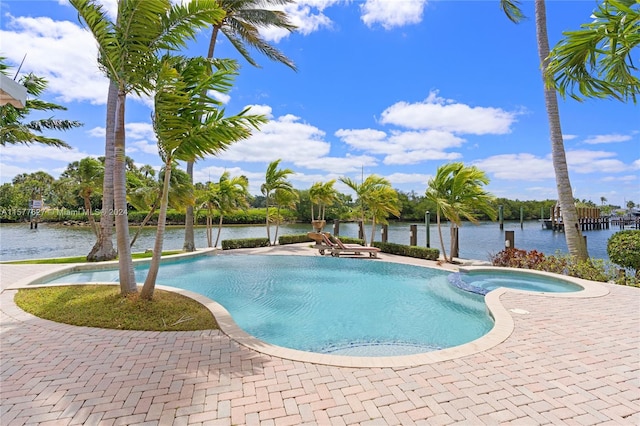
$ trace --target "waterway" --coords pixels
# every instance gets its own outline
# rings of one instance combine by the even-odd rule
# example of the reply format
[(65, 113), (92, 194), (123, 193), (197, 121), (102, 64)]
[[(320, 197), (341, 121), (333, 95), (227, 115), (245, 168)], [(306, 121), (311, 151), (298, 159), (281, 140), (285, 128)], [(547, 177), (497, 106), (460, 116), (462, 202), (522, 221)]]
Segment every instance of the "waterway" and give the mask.
[[(30, 229), (29, 223), (0, 224), (0, 261), (87, 255), (96, 240), (88, 227), (77, 226), (71, 227), (58, 224), (40, 223), (37, 229)], [(529, 221), (522, 224), (518, 222), (505, 222), (504, 229), (500, 230), (498, 222), (482, 222), (477, 225), (465, 222), (459, 231), (459, 243), (460, 257), (466, 259), (489, 260), (490, 256), (504, 249), (505, 231), (514, 231), (516, 249), (537, 250), (551, 256), (557, 252), (567, 253), (566, 241), (563, 233), (543, 229), (539, 221)], [(608, 259), (606, 248), (608, 238), (621, 229), (612, 227), (608, 230), (585, 231), (589, 253), (592, 258)], [(266, 237), (266, 227), (262, 225), (249, 225), (245, 226), (223, 226), (220, 240), (228, 239)], [(388, 241), (393, 243), (410, 244), (410, 223), (392, 223), (388, 229)], [(164, 244), (164, 250), (182, 249), (184, 238), (184, 227), (167, 227)], [(147, 226), (132, 249), (137, 252), (153, 247), (155, 236), (155, 228)], [(291, 224), (280, 226), (278, 235), (289, 234), (302, 234), (312, 230), (310, 224)], [(340, 223), (339, 234), (343, 236), (358, 237), (358, 226), (354, 223)], [(440, 248), (437, 225), (431, 224), (429, 228), (429, 247)], [(425, 223), (417, 223), (417, 241), (419, 246), (427, 246), (427, 235)], [(207, 247), (205, 227), (196, 227), (196, 247), (203, 248)], [(446, 249), (449, 253), (449, 229), (446, 225), (442, 231)], [(381, 241), (381, 228), (377, 227), (375, 240)], [(333, 232), (333, 223), (325, 226), (325, 231)], [(367, 239), (370, 239), (370, 227), (366, 227)], [(275, 226), (271, 226), (272, 239), (275, 232)], [(130, 232), (133, 236), (134, 230), (133, 226)]]

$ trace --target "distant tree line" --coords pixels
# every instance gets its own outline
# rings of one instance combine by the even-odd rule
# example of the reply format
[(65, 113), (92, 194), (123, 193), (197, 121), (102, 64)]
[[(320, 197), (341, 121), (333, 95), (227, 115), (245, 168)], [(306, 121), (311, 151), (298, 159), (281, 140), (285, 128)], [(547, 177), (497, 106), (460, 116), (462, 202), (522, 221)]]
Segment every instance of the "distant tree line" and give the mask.
[[(66, 220), (74, 218), (82, 220), (82, 214), (90, 210), (98, 212), (102, 205), (101, 193), (104, 157), (89, 158), (70, 163), (58, 179), (43, 171), (16, 175), (11, 182), (0, 185), (0, 222), (14, 222), (29, 219), (27, 214), (31, 200), (43, 200), (45, 208), (57, 211), (56, 215), (42, 215), (43, 220)], [(126, 162), (127, 167), (128, 209), (133, 223), (141, 223), (150, 211), (150, 225), (157, 219), (156, 210), (163, 170), (158, 173), (149, 165), (137, 167), (129, 157)], [(169, 206), (168, 222), (178, 224), (184, 221), (185, 206), (194, 205), (196, 224), (206, 224), (206, 192), (214, 183), (210, 182), (191, 185), (183, 170), (175, 167), (172, 172), (172, 181)], [(535, 220), (549, 216), (551, 208), (556, 204), (556, 200), (510, 200), (503, 197), (490, 200), (490, 204), (496, 212), (502, 206), (504, 220), (520, 220), (521, 208), (523, 220)], [(423, 194), (396, 190), (399, 207), (399, 217), (391, 216), (389, 220), (407, 222), (423, 222), (427, 211), (432, 212), (430, 220), (435, 221), (435, 205)], [(262, 195), (253, 195), (246, 193), (246, 208), (238, 208), (224, 214), (224, 223), (231, 224), (248, 223), (252, 224), (265, 223), (266, 197)], [(297, 201), (290, 207), (281, 208), (279, 214), (281, 220), (287, 222), (309, 222), (312, 218), (312, 201), (309, 189), (293, 189), (297, 194)], [(358, 205), (353, 196), (335, 191), (335, 201), (325, 206), (324, 217), (328, 222), (335, 220), (354, 220)], [(601, 199), (599, 204), (589, 200), (575, 200), (578, 206), (599, 207), (604, 214), (609, 214), (621, 206), (606, 204), (606, 199)], [(218, 209), (213, 206), (212, 219), (216, 222), (220, 216)], [(478, 219), (483, 220), (491, 219), (485, 214), (478, 211)], [(630, 201), (626, 207), (636, 205)], [(270, 203), (270, 212), (275, 206)]]

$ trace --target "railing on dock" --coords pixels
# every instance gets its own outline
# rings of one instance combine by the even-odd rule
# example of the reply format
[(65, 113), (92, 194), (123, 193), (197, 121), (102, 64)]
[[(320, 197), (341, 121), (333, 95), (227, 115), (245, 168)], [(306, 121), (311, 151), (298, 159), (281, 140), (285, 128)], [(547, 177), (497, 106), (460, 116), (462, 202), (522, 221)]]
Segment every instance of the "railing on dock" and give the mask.
[[(615, 216), (602, 216), (599, 208), (587, 207), (577, 207), (578, 221), (581, 231), (598, 230), (604, 230), (614, 226), (624, 229), (626, 227), (640, 229), (640, 217), (635, 215)], [(543, 228), (555, 231), (564, 231), (564, 225), (561, 214), (559, 205), (555, 204), (551, 209), (549, 219), (541, 219)]]

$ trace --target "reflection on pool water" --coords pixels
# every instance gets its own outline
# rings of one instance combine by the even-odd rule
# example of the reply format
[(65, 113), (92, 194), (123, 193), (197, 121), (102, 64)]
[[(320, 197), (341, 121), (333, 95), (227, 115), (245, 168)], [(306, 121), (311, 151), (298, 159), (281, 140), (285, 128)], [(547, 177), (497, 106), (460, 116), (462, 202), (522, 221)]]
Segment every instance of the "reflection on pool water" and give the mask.
[(546, 276), (537, 275), (523, 271), (500, 271), (495, 269), (490, 272), (484, 271), (476, 271), (457, 273), (451, 274), (448, 278), (449, 282), (455, 286), (464, 290), (483, 295), (494, 289), (501, 287), (520, 290), (542, 292), (561, 293), (581, 291), (583, 287), (567, 281)]
[[(386, 356), (419, 353), (460, 345), (476, 339), (490, 331), (494, 323), (487, 310), (482, 296), (463, 291), (448, 284), (447, 277), (450, 273), (442, 270), (372, 260), (297, 256), (217, 255), (162, 263), (157, 283), (196, 292), (216, 301), (227, 309), (238, 326), (259, 339), (275, 345), (306, 351), (356, 356)], [(74, 273), (48, 282), (117, 282), (119, 272), (115, 269)], [(147, 274), (148, 266), (137, 265), (135, 278), (141, 283)]]

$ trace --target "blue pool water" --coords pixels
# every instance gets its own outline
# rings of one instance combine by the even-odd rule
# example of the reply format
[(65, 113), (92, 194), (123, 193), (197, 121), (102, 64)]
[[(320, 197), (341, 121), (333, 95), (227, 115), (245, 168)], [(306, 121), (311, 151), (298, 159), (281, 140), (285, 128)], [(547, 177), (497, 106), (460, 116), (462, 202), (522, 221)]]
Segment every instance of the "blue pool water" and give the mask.
[[(369, 260), (301, 256), (217, 255), (163, 263), (156, 283), (193, 291), (218, 302), (228, 310), (236, 323), (248, 333), (268, 343), (305, 351), (357, 356), (386, 356), (419, 353), (460, 345), (474, 340), (490, 331), (494, 323), (487, 311), (483, 296), (463, 291), (447, 283), (448, 271)], [(78, 272), (49, 282), (118, 282), (118, 270)], [(148, 268), (139, 265), (136, 269), (136, 281), (143, 282)]]
[(560, 293), (579, 291), (583, 289), (581, 286), (563, 280), (545, 276), (541, 276), (519, 271), (503, 271), (493, 270), (490, 272), (468, 272), (451, 274), (448, 278), (450, 283), (461, 289), (483, 295), (496, 288), (503, 287), (514, 289), (530, 291)]

